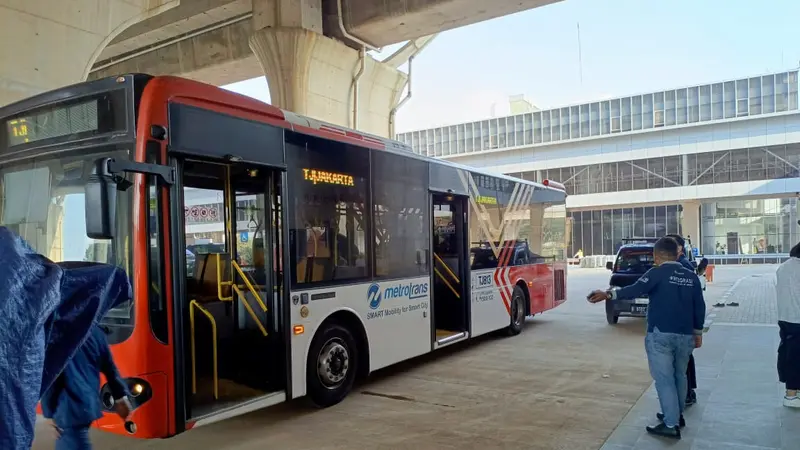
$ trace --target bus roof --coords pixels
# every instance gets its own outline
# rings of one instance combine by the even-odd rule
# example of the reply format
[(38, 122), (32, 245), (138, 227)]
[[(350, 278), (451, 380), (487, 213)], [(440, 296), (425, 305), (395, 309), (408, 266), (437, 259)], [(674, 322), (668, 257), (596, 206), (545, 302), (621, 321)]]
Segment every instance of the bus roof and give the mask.
[(121, 84), (125, 81), (146, 80), (147, 85), (159, 85), (164, 89), (176, 88), (178, 90), (204, 91), (208, 94), (196, 99), (248, 110), (255, 113), (268, 116), (275, 124), (287, 129), (305, 134), (310, 134), (336, 141), (389, 152), (478, 174), (525, 184), (534, 185), (540, 188), (566, 193), (564, 186), (555, 180), (546, 180), (542, 183), (513, 177), (503, 174), (417, 154), (413, 152), (410, 146), (398, 141), (339, 126), (284, 110), (250, 97), (209, 84), (174, 76), (152, 76), (144, 74), (128, 74), (79, 83), (37, 95), (5, 106), (0, 108), (0, 119), (10, 118), (20, 113), (86, 94), (95, 90), (107, 89), (115, 83)]

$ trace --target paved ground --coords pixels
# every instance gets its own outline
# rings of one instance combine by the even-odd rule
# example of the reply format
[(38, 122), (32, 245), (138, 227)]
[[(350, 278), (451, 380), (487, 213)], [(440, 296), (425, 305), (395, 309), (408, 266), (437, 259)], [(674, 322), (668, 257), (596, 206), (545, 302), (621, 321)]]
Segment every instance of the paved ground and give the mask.
[[(171, 439), (159, 441), (137, 441), (93, 431), (92, 438), (97, 449), (269, 449), (498, 449), (536, 449), (597, 450), (650, 383), (642, 348), (643, 324), (641, 319), (621, 320), (617, 327), (606, 325), (603, 305), (590, 305), (584, 300), (589, 289), (607, 286), (608, 271), (570, 271), (567, 303), (552, 312), (533, 318), (520, 336), (512, 338), (491, 338), (381, 372), (339, 405), (325, 410), (310, 410), (299, 404), (280, 406), (191, 431)], [(40, 424), (34, 450), (53, 449), (50, 430)], [(405, 401), (377, 396), (372, 393), (409, 398)]]
[[(617, 326), (606, 325), (603, 305), (590, 305), (584, 300), (588, 290), (607, 286), (609, 273), (605, 270), (583, 269), (569, 271), (568, 302), (555, 310), (531, 320), (521, 336), (513, 338), (491, 338), (382, 371), (372, 377), (341, 404), (325, 410), (309, 410), (301, 404), (284, 405), (187, 432), (170, 440), (138, 441), (93, 431), (92, 438), (97, 449), (275, 449), (485, 449), (598, 450), (650, 384), (643, 347), (643, 319), (622, 318)], [(765, 269), (729, 267), (717, 270), (715, 283), (707, 289), (708, 302), (716, 302), (740, 277)], [(33, 449), (53, 449), (52, 434), (40, 423)], [(704, 377), (716, 376), (711, 368), (698, 367)], [(642, 413), (652, 414), (652, 408), (639, 407)], [(713, 358), (698, 357), (704, 364)]]
[(776, 365), (776, 351), (779, 340), (775, 320), (775, 294), (772, 285), (775, 266), (761, 266), (752, 268), (729, 288), (728, 299), (738, 301), (741, 306), (720, 308), (712, 312), (716, 317), (704, 339), (704, 346), (695, 352), (698, 375), (698, 405), (689, 409), (686, 414), (687, 425), (682, 441), (677, 442), (649, 436), (643, 429), (645, 425), (655, 423), (654, 415), (659, 409), (655, 388), (651, 386), (631, 410), (603, 447), (603, 450), (678, 449), (763, 450), (787, 450), (800, 448), (800, 411), (790, 410), (781, 405), (783, 387), (777, 382)]
[(774, 288), (775, 278), (774, 269), (778, 266), (764, 266), (773, 268), (770, 273), (752, 273), (738, 280), (735, 288), (728, 291), (723, 297), (725, 303), (734, 302), (740, 303), (737, 307), (726, 306), (713, 308), (710, 314), (715, 323), (777, 324), (777, 307)]

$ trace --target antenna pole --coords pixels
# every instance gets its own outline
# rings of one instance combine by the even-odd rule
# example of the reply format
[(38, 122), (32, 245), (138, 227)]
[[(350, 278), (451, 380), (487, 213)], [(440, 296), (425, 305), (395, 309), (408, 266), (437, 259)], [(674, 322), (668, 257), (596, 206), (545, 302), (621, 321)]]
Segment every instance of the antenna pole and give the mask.
[(578, 47), (579, 67), (579, 75), (581, 86), (582, 87), (583, 86), (582, 65), (582, 54), (581, 45), (580, 26), (578, 21), (577, 26)]

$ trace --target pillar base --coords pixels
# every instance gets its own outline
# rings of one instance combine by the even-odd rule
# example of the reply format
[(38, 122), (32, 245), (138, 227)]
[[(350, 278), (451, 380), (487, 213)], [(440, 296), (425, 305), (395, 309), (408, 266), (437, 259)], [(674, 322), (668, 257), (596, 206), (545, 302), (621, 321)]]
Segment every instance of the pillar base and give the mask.
[(389, 136), (389, 118), (391, 111), (398, 103), (407, 80), (407, 75), (366, 55), (365, 69), (359, 81), (358, 124), (354, 123), (353, 104), (353, 80), (360, 67), (359, 52), (335, 40), (301, 28), (275, 27), (256, 30), (250, 39), (250, 46), (262, 66), (269, 86), (272, 104), (280, 108), (333, 124), (357, 129), (385, 137)]
[(681, 220), (682, 236), (686, 239), (691, 239), (691, 243), (694, 248), (697, 248), (702, 253), (700, 226), (700, 202), (692, 201), (682, 202), (682, 213)]

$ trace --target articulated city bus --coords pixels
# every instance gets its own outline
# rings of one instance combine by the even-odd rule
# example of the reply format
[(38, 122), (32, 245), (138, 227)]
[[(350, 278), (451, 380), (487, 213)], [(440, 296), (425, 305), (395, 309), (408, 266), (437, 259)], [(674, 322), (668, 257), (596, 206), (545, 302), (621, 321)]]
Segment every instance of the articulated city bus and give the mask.
[[(103, 429), (144, 438), (169, 437), (191, 428), (306, 395), (322, 408), (342, 401), (358, 378), (377, 369), (494, 331), (521, 332), (525, 317), (549, 310), (565, 301), (565, 188), (555, 181), (534, 183), (418, 156), (400, 143), (317, 122), (219, 88), (179, 78), (130, 75), (81, 83), (0, 108), (0, 169), (2, 224), (22, 235), (36, 250), (56, 261), (74, 260), (115, 264), (129, 271), (134, 298), (113, 309), (102, 322), (121, 372), (126, 378), (136, 410), (125, 424), (109, 413), (97, 423)], [(110, 412), (114, 400), (104, 385), (98, 394)]]

